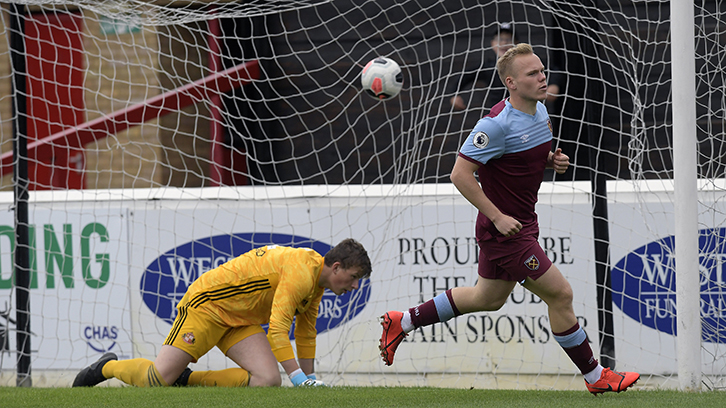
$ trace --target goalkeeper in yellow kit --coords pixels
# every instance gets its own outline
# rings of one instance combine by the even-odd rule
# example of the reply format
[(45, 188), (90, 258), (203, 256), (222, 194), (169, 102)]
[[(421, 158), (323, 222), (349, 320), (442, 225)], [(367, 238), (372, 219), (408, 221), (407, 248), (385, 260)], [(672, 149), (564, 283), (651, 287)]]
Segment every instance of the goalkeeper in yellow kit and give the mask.
[[(358, 288), (360, 279), (370, 277), (371, 263), (364, 246), (352, 239), (346, 239), (332, 249), (323, 257), (310, 248), (294, 248), (272, 245), (254, 249), (200, 276), (189, 288), (177, 307), (178, 315), (155, 361), (142, 358), (119, 361), (114, 353), (106, 353), (97, 361), (79, 372), (72, 386), (93, 386), (110, 378), (116, 378), (128, 384), (142, 387), (178, 385), (227, 386), (281, 386), (281, 380), (278, 361), (294, 385), (322, 385), (314, 373), (316, 338), (315, 326), (319, 304), (326, 288), (339, 295)], [(187, 366), (208, 352), (215, 345), (240, 367), (214, 371), (191, 371)], [(297, 361), (288, 334), (296, 316), (295, 334), (297, 353)], [(267, 335), (261, 326), (267, 322), (269, 326)]]

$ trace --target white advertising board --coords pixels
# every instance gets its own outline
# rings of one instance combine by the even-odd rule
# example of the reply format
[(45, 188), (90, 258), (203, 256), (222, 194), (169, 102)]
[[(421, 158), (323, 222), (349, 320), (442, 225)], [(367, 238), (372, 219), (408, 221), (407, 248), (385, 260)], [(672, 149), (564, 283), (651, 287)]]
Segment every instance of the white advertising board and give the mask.
[[(30, 260), (31, 264), (30, 305), (32, 365), (34, 370), (79, 367), (96, 358), (99, 354), (111, 350), (124, 357), (132, 357), (130, 321), (129, 263), (126, 208), (122, 205), (105, 205), (101, 207), (80, 202), (43, 203), (33, 206), (29, 221)], [(14, 235), (12, 213), (6, 212), (0, 218), (0, 292), (5, 303), (2, 308), (15, 310), (13, 263)], [(16, 350), (13, 321), (2, 321), (10, 328), (6, 339), (9, 350)], [(15, 358), (3, 358), (2, 369), (15, 367)]]
[[(177, 303), (187, 286), (200, 274), (253, 247), (270, 243), (309, 246), (323, 252), (346, 237), (358, 238), (371, 252), (374, 273), (358, 292), (339, 298), (328, 292), (320, 308), (317, 367), (320, 372), (366, 373), (386, 371), (378, 356), (379, 316), (389, 310), (404, 310), (417, 305), (450, 288), (476, 284), (478, 250), (473, 237), (475, 210), (451, 185), (395, 187), (318, 187), (280, 190), (250, 187), (237, 190), (136, 191), (102, 196), (87, 192), (48, 199), (38, 194), (31, 205), (33, 280), (31, 291), (33, 369), (80, 369), (106, 351), (114, 351), (122, 358), (143, 357), (153, 359), (170, 329)], [(477, 373), (574, 374), (577, 370), (553, 338), (545, 304), (518, 285), (500, 311), (474, 313), (412, 332), (396, 353), (395, 373)], [(589, 188), (576, 183), (572, 185), (543, 184), (538, 207), (541, 246), (573, 286), (575, 311), (596, 353), (599, 348), (592, 222)], [(664, 300), (636, 299), (637, 313), (627, 304), (630, 267), (624, 263), (613, 271), (620, 292), (614, 294), (614, 319), (618, 368), (657, 373), (676, 372), (673, 333), (643, 321), (647, 313), (657, 314), (670, 304)], [(612, 265), (617, 264), (638, 248), (672, 235), (672, 208), (655, 195), (652, 201), (614, 191), (609, 204)], [(0, 291), (12, 300), (12, 212), (0, 216)], [(196, 369), (224, 368), (230, 364), (217, 350), (199, 362)], [(636, 276), (647, 279), (669, 279), (670, 270), (651, 268)], [(722, 295), (714, 300), (716, 319), (723, 322)], [(716, 352), (723, 343), (717, 331), (716, 341), (705, 345), (707, 351)], [(723, 220), (703, 220), (705, 227), (723, 225)], [(2, 359), (2, 369), (12, 368), (15, 362)], [(14, 336), (8, 336), (11, 351), (14, 347)]]

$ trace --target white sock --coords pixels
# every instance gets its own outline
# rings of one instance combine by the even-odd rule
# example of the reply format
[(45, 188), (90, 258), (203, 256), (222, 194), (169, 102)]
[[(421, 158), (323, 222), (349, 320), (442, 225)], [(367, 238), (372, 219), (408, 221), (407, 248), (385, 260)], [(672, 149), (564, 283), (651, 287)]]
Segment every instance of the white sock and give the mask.
[(401, 321), (401, 325), (402, 329), (405, 333), (408, 333), (414, 329), (413, 323), (412, 322), (410, 313), (406, 310), (403, 314)]
[(589, 372), (585, 374), (584, 373), (584, 378), (587, 383), (591, 384), (596, 382), (600, 379), (601, 375), (602, 372), (604, 368), (602, 365), (598, 364), (596, 368)]

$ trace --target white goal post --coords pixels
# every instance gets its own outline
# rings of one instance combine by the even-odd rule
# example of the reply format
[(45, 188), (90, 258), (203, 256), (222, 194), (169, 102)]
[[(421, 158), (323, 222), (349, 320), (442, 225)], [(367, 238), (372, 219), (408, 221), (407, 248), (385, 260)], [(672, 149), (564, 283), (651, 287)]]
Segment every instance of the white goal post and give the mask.
[(679, 115), (673, 115), (673, 134), (674, 184), (678, 186), (674, 198), (676, 219), (675, 228), (677, 269), (676, 267), (678, 312), (677, 318), (678, 332), (678, 370), (681, 389), (696, 390), (701, 389), (701, 354), (696, 350), (700, 349), (702, 328), (700, 303), (701, 295), (698, 236), (698, 200), (693, 199), (697, 194), (696, 143), (696, 119), (695, 52), (695, 41), (691, 40), (695, 31), (693, 22), (694, 18), (694, 5), (687, 2), (671, 2), (672, 28), (673, 35), (671, 50), (672, 60), (677, 60), (680, 56), (684, 56), (682, 63), (674, 64), (672, 68), (673, 86), (673, 109)]
[[(374, 273), (357, 294), (339, 299), (327, 295), (322, 305), (317, 365), (326, 383), (353, 385), (420, 385), (489, 388), (583, 389), (581, 376), (554, 341), (542, 301), (518, 288), (501, 311), (464, 316), (414, 332), (402, 346), (393, 367), (384, 367), (377, 355), (378, 317), (387, 310), (412, 307), (451, 287), (473, 284), (476, 275), (475, 210), (459, 195), (448, 179), (458, 149), (471, 128), (504, 92), (493, 77), (493, 37), (510, 26), (516, 40), (531, 43), (558, 89), (546, 102), (553, 122), (554, 147), (562, 147), (574, 163), (564, 176), (546, 173), (538, 206), (542, 245), (575, 289), (575, 310), (599, 360), (617, 369), (641, 372), (639, 387), (711, 390), (726, 388), (726, 233), (725, 92), (723, 72), (726, 1), (552, 0), (474, 1), (405, 0), (240, 2), (215, 0), (97, 2), (81, 0), (49, 1), (3, 1), (0, 51), (0, 200), (9, 210), (0, 216), (0, 314), (0, 385), (68, 386), (76, 371), (110, 349), (125, 358), (154, 356), (167, 333), (175, 302), (194, 277), (252, 245), (271, 243), (312, 246), (321, 251), (349, 236), (360, 240), (373, 256)], [(405, 74), (402, 92), (391, 100), (377, 101), (359, 89), (362, 65), (378, 55), (392, 58)], [(197, 367), (222, 368), (232, 364), (214, 352)], [(21, 300), (27, 291), (29, 328), (18, 327)], [(19, 266), (16, 256), (26, 252), (29, 264)], [(14, 150), (27, 136), (27, 154)], [(15, 218), (27, 203), (27, 222)], [(27, 162), (27, 174), (13, 173)], [(464, 107), (451, 103), (460, 96)]]

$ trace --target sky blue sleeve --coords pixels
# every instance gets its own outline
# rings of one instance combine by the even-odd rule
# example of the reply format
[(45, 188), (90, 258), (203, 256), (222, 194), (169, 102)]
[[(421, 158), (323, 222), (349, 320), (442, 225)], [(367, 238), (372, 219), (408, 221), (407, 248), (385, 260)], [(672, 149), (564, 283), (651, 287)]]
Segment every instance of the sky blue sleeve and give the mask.
[(482, 164), (486, 164), (490, 159), (499, 157), (504, 153), (505, 143), (504, 131), (492, 118), (485, 117), (478, 122), (465, 141), (460, 149), (459, 153)]

